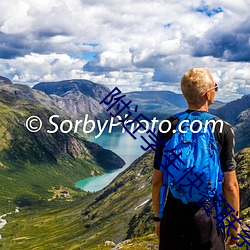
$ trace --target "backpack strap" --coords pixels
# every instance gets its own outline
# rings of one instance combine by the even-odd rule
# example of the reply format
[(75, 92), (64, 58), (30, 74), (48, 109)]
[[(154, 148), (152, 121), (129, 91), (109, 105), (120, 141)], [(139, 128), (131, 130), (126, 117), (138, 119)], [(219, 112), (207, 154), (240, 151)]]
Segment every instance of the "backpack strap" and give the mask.
[(219, 198), (220, 200), (222, 196), (223, 197), (222, 185), (223, 183), (223, 173), (221, 169), (220, 168), (218, 175), (217, 193), (217, 198), (218, 198), (217, 202), (216, 206), (217, 204), (217, 215), (221, 213), (222, 207), (222, 202), (219, 202)]
[(174, 115), (174, 116), (178, 118), (180, 122), (181, 121), (183, 120), (190, 114), (186, 111), (182, 112), (181, 112)]
[(207, 120), (211, 120), (215, 118), (216, 118), (218, 117), (208, 112), (204, 112), (203, 114), (202, 112), (202, 117)]
[[(193, 111), (189, 113), (186, 111), (182, 112), (181, 112), (174, 115), (176, 117), (181, 121), (182, 120), (183, 120), (189, 115), (194, 112), (199, 112), (197, 111)], [(201, 113), (202, 117), (207, 120), (210, 120), (214, 118), (217, 118), (217, 116), (212, 114), (208, 112), (203, 112), (205, 113)]]

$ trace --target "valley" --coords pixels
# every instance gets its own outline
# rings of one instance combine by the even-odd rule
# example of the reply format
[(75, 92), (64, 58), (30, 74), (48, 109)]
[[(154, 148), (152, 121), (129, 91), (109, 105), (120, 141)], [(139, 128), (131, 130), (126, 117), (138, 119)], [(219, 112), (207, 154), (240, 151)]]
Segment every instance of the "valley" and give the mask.
[[(152, 216), (151, 183), (152, 177), (153, 151), (141, 152), (137, 151), (138, 144), (123, 137), (107, 137), (102, 145), (98, 145), (98, 140), (90, 140), (84, 134), (63, 133), (59, 130), (53, 134), (47, 134), (44, 126), (39, 133), (31, 133), (25, 127), (25, 120), (32, 115), (39, 115), (43, 121), (48, 121), (48, 117), (55, 114), (61, 115), (55, 122), (59, 126), (63, 119), (74, 120), (92, 110), (91, 117), (95, 119), (106, 119), (105, 106), (100, 115), (98, 101), (108, 93), (108, 89), (88, 81), (72, 80), (50, 84), (44, 83), (32, 89), (27, 86), (12, 83), (4, 78), (0, 78), (0, 181), (1, 185), (0, 208), (0, 215), (8, 214), (2, 219), (2, 227), (0, 231), (0, 249), (12, 250), (55, 249), (61, 250), (76, 249), (111, 249), (111, 246), (105, 245), (105, 241), (114, 242), (118, 249), (157, 249), (157, 238), (153, 235), (154, 227)], [(237, 161), (238, 165), (237, 169), (241, 192), (241, 210), (246, 222), (250, 218), (250, 194), (249, 190), (250, 170), (249, 112), (250, 106), (249, 100), (250, 95), (246, 95), (239, 99), (224, 105), (218, 101), (210, 111), (233, 124), (236, 132)], [(128, 96), (147, 114), (163, 118), (175, 111), (186, 110), (182, 99), (179, 95), (169, 92), (152, 94), (159, 97), (149, 110), (151, 96), (146, 93), (131, 92)], [(75, 183), (82, 179), (110, 172), (117, 172), (102, 188), (93, 192), (83, 191), (75, 187)], [(46, 128), (53, 129), (52, 124), (45, 123)], [(19, 213), (6, 214), (16, 210), (17, 206)], [(115, 142), (113, 148), (108, 148), (111, 142)], [(125, 159), (128, 163), (125, 168)]]

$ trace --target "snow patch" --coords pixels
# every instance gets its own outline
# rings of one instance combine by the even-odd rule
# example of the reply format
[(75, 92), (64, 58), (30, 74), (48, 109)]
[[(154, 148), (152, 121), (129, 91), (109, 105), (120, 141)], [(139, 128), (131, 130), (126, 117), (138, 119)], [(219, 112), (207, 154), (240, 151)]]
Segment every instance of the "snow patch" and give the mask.
[[(0, 216), (0, 229), (2, 229), (7, 223), (8, 222), (4, 219), (2, 219), (8, 215), (11, 215), (13, 213), (11, 212), (4, 214)], [(15, 213), (19, 213), (20, 212), (19, 207), (16, 207), (15, 212)], [(2, 239), (2, 235), (0, 233), (0, 239)]]
[(7, 221), (3, 219), (0, 219), (0, 229), (2, 229), (7, 223)]
[(135, 210), (142, 206), (146, 204), (150, 199), (148, 199), (142, 203), (133, 209)]
[(142, 185), (142, 186), (137, 189), (139, 190), (145, 187), (145, 185)]

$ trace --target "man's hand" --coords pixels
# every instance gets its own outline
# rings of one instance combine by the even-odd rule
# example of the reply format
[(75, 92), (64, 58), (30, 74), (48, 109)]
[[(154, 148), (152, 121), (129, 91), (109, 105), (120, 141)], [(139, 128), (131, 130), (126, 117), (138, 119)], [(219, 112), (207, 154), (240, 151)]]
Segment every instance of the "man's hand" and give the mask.
[(160, 221), (156, 221), (158, 222), (155, 222), (155, 232), (158, 238), (160, 239)]
[[(233, 239), (230, 237), (235, 237), (240, 238), (238, 236), (237, 234), (241, 234), (240, 233), (241, 230), (239, 226), (237, 229), (235, 229), (232, 227), (230, 227), (229, 232), (229, 236), (226, 240), (229, 238), (229, 240), (227, 244), (226, 243), (226, 248), (230, 248), (236, 246), (236, 243), (239, 242), (239, 239), (237, 240), (238, 239)], [(226, 234), (227, 236), (227, 231)]]

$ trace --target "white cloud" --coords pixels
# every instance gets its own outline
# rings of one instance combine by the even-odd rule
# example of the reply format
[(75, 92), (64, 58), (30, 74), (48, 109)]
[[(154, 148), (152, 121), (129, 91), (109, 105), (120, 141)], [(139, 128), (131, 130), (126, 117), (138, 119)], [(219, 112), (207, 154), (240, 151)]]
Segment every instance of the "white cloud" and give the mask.
[[(226, 99), (234, 98), (248, 92), (249, 88), (249, 62), (226, 62), (234, 57), (235, 50), (223, 46), (222, 42), (224, 38), (216, 39), (222, 34), (236, 34), (244, 21), (249, 19), (249, 10), (250, 4), (248, 0), (231, 1), (214, 0), (210, 1), (195, 0), (179, 2), (175, 0), (157, 0), (153, 1), (147, 0), (130, 1), (104, 0), (100, 1), (90, 0), (9, 0), (0, 2), (0, 48), (1, 61), (1, 74), (11, 77), (15, 82), (27, 83), (31, 84), (38, 81), (59, 80), (73, 78), (84, 78), (111, 86), (120, 86), (124, 91), (133, 90), (149, 90), (158, 89), (179, 91), (179, 81), (182, 75), (189, 69), (193, 67), (207, 67), (219, 82), (221, 90), (226, 91), (226, 95), (218, 93), (218, 97)], [(89, 64), (82, 58), (85, 51), (99, 53)], [(219, 13), (212, 12), (220, 7), (223, 11)], [(195, 58), (193, 55), (195, 50), (199, 50)], [(205, 55), (200, 55), (202, 50)], [(218, 50), (222, 55), (217, 55)], [(236, 58), (242, 58), (241, 54)], [(239, 41), (240, 37), (234, 40)], [(97, 44), (92, 46), (88, 44)]]
[(14, 59), (8, 60), (7, 64), (6, 60), (0, 59), (0, 63), (2, 64), (2, 73), (8, 75), (12, 75), (11, 79), (15, 83), (25, 83), (31, 85), (38, 82), (45, 81), (56, 81), (64, 79), (68, 79), (72, 76), (75, 69), (80, 70), (86, 62), (86, 61), (78, 59), (72, 58), (66, 54), (58, 54), (54, 53), (47, 55), (42, 55), (33, 53), (23, 57), (19, 57)]

